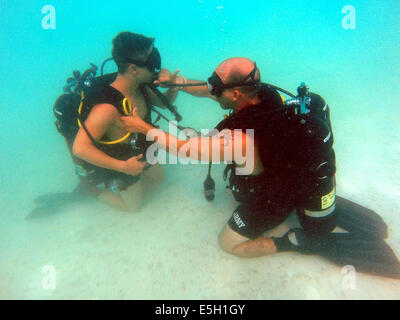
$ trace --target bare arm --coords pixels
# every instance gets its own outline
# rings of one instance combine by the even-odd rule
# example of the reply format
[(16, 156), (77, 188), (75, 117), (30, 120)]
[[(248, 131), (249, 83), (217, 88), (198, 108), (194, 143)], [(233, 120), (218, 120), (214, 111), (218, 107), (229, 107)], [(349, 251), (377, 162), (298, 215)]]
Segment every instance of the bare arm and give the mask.
[[(183, 87), (180, 90), (187, 93), (197, 97), (201, 97), (208, 98), (215, 100), (216, 100), (214, 96), (210, 94), (207, 85), (201, 85), (203, 86)], [(186, 80), (185, 84), (186, 83), (188, 84), (192, 84), (201, 83), (205, 81), (193, 80)]]
[(225, 130), (211, 137), (196, 137), (185, 140), (181, 140), (174, 136), (153, 127), (149, 124), (143, 121), (137, 114), (137, 110), (135, 108), (131, 117), (122, 117), (121, 119), (126, 129), (131, 132), (140, 132), (155, 141), (163, 148), (169, 152), (176, 154), (180, 157), (184, 157), (209, 162), (226, 162), (230, 163), (233, 161), (246, 170), (245, 174), (249, 174), (253, 173), (255, 162), (259, 163), (258, 154), (255, 153), (254, 142), (254, 137), (245, 133), (240, 130), (237, 131)]
[[(171, 104), (175, 101), (179, 90), (187, 93), (197, 97), (208, 98), (215, 100), (217, 99), (214, 96), (210, 94), (207, 85), (198, 85), (200, 86), (178, 87), (172, 87), (163, 93), (168, 100)], [(202, 83), (205, 81), (193, 80), (188, 80), (184, 77), (178, 75), (179, 70), (177, 70), (171, 75), (168, 70), (162, 68), (162, 72), (160, 72), (159, 79), (153, 83), (162, 85), (163, 82), (167, 82), (177, 84), (193, 84)], [(165, 108), (164, 104), (160, 100), (151, 90), (147, 89), (150, 100), (152, 104), (157, 106), (161, 108)]]

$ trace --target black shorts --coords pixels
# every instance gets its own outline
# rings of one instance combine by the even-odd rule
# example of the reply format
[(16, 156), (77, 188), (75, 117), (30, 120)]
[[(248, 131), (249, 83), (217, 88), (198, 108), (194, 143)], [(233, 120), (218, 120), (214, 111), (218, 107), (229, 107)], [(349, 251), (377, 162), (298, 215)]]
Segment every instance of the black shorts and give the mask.
[(261, 200), (254, 203), (242, 203), (236, 208), (227, 224), (236, 232), (250, 239), (257, 238), (267, 231), (281, 224), (295, 209), (299, 218), (301, 224), (305, 231), (314, 234), (322, 234), (331, 232), (336, 227), (335, 198), (335, 181), (333, 176), (322, 181), (315, 182), (291, 192), (286, 189), (287, 197), (283, 192), (279, 195), (270, 196), (264, 195), (260, 198)]

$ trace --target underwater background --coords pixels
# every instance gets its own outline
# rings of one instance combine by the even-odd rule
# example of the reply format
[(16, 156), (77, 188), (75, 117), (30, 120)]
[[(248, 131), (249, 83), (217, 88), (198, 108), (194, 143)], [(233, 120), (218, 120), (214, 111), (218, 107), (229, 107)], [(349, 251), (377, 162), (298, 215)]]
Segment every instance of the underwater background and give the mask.
[[(337, 160), (337, 194), (379, 212), (389, 227), (388, 243), (398, 255), (400, 251), (400, 128), (400, 6), (398, 0), (372, 1), (256, 1), (252, 0), (108, 1), (47, 0), (41, 1), (1, 0), (0, 5), (0, 121), (0, 299), (400, 299), (400, 282), (358, 273), (353, 287), (345, 286), (343, 270), (318, 256), (306, 256), (289, 252), (261, 258), (244, 260), (227, 254), (218, 248), (217, 235), (236, 205), (222, 178), (223, 165), (214, 165), (212, 173), (216, 183), (216, 199), (209, 203), (203, 197), (203, 182), (207, 173), (208, 165), (165, 165), (166, 181), (145, 201), (143, 209), (136, 213), (121, 213), (92, 199), (52, 209), (45, 215), (30, 219), (25, 219), (34, 207), (33, 200), (40, 194), (72, 191), (78, 182), (66, 145), (54, 126), (53, 106), (72, 70), (85, 71), (91, 62), (100, 66), (103, 60), (111, 56), (111, 40), (121, 31), (131, 31), (156, 38), (155, 46), (160, 50), (164, 67), (172, 72), (179, 68), (181, 74), (190, 79), (206, 80), (219, 63), (228, 57), (243, 56), (256, 61), (264, 81), (294, 92), (301, 81), (305, 81), (312, 91), (322, 95), (330, 105)], [(215, 102), (180, 93), (175, 103), (183, 117), (182, 124), (199, 129), (213, 128), (222, 118), (224, 113)], [(56, 10), (56, 29), (43, 29), (42, 22), (46, 14), (41, 11), (48, 4)], [(344, 29), (342, 8), (350, 4), (355, 10), (355, 29)], [(54, 273), (54, 286), (48, 286), (49, 271)]]

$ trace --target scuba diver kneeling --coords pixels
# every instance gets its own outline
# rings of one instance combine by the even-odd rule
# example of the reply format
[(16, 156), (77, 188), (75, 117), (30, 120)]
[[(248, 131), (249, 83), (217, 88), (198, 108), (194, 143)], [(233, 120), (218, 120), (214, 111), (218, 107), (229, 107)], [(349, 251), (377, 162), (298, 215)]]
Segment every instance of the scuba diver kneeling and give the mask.
[[(150, 166), (146, 161), (146, 151), (152, 143), (148, 142), (143, 134), (126, 132), (120, 120), (120, 116), (131, 114), (133, 105), (147, 122), (152, 123), (151, 113), (153, 105), (164, 108), (177, 98), (177, 88), (170, 89), (162, 94), (155, 89), (154, 83), (167, 81), (176, 82), (177, 78), (177, 71), (172, 76), (167, 69), (161, 69), (161, 58), (157, 48), (153, 47), (154, 39), (129, 32), (122, 32), (113, 39), (112, 57), (118, 68), (118, 72), (94, 78), (97, 68), (92, 64), (92, 70), (83, 76), (74, 73), (75, 78), (82, 79), (76, 84), (71, 78), (64, 90), (68, 93), (59, 98), (54, 107), (54, 113), (58, 120), (56, 123), (59, 130), (65, 137), (76, 167), (76, 172), (80, 179), (81, 184), (89, 188), (91, 192), (110, 205), (125, 211), (134, 211), (140, 208), (144, 191), (152, 191), (163, 179), (163, 172), (160, 165)], [(66, 101), (70, 101), (75, 96), (75, 106), (68, 111)], [(69, 92), (73, 86), (75, 86), (74, 93)], [(67, 113), (72, 114), (66, 122)]]
[[(225, 171), (225, 177), (229, 179), (229, 185), (239, 205), (219, 235), (219, 246), (227, 252), (243, 257), (255, 257), (283, 251), (292, 250), (307, 254), (318, 254), (340, 265), (353, 265), (357, 270), (394, 278), (400, 278), (400, 264), (392, 250), (383, 240), (386, 235), (386, 225), (374, 216), (370, 211), (340, 197), (336, 197), (335, 182), (335, 154), (333, 148), (333, 136), (329, 116), (329, 108), (323, 99), (317, 94), (308, 93), (305, 84), (298, 88), (299, 95), (285, 103), (274, 86), (261, 83), (259, 70), (254, 62), (245, 58), (231, 58), (221, 63), (209, 79), (207, 85), (194, 80), (188, 81), (189, 85), (180, 90), (199, 97), (208, 97), (218, 102), (222, 109), (232, 110), (230, 115), (217, 125), (218, 133), (225, 129), (234, 131), (241, 128), (242, 134), (233, 133), (233, 139), (223, 139), (220, 134), (210, 137), (198, 137), (182, 140), (154, 127), (141, 118), (138, 110), (134, 109), (132, 116), (120, 118), (128, 131), (144, 134), (168, 151), (199, 160), (226, 161), (226, 150), (235, 148), (235, 139), (241, 139), (240, 156), (247, 143), (254, 143), (254, 165), (251, 174), (239, 174), (234, 151), (233, 162)], [(281, 224), (295, 210), (303, 228), (293, 229), (281, 238), (266, 238), (263, 233)], [(183, 153), (188, 144), (197, 144), (197, 152)], [(254, 129), (254, 141), (244, 133), (247, 129)], [(202, 147), (212, 145), (214, 140), (221, 141), (214, 150)], [(333, 232), (337, 226), (346, 229), (347, 233)], [(367, 227), (377, 221), (384, 225), (374, 228)], [(213, 187), (208, 175), (205, 185)]]

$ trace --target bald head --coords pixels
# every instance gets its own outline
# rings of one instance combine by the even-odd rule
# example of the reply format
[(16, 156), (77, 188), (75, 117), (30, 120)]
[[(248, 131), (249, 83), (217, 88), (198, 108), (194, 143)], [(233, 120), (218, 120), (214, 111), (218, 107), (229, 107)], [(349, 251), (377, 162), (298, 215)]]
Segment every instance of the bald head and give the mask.
[[(217, 67), (216, 72), (221, 79), (224, 84), (227, 84), (241, 81), (249, 75), (253, 70), (255, 66), (254, 62), (249, 59), (245, 58), (237, 57), (233, 57), (235, 58), (230, 58), (224, 61)], [(255, 74), (255, 79), (260, 79), (260, 74), (258, 69)]]

